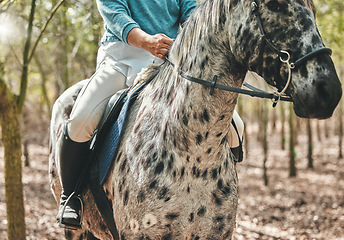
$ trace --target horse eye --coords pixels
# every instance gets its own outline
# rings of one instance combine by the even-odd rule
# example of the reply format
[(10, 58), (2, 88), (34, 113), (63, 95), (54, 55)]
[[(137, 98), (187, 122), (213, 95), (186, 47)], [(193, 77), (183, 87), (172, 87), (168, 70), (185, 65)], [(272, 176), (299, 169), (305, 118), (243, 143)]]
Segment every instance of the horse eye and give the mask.
[(280, 12), (281, 10), (281, 4), (277, 1), (274, 0), (267, 3), (268, 10), (269, 9), (271, 11), (276, 12)]

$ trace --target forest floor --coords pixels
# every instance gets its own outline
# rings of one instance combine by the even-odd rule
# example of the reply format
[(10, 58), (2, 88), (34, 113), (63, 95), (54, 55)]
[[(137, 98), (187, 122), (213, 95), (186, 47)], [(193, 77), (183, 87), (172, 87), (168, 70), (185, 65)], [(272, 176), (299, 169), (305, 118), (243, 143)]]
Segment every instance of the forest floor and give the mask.
[[(297, 177), (289, 178), (289, 164), (288, 151), (281, 149), (279, 132), (270, 133), (269, 142), (269, 153), (267, 163), (269, 186), (264, 185), (262, 168), (263, 162), (263, 154), (262, 145), (257, 139), (258, 126), (248, 128), (249, 141), (248, 148), (249, 152), (245, 157), (244, 161), (237, 166), (239, 181), (239, 200), (237, 220), (237, 227), (235, 231), (235, 239), (329, 239), (339, 239), (344, 240), (344, 159), (338, 159), (338, 137), (332, 135), (327, 138), (314, 139), (314, 169), (307, 169), (307, 139), (305, 134), (299, 134), (296, 159), (297, 171)], [(63, 239), (63, 230), (57, 227), (55, 219), (57, 208), (49, 187), (48, 170), (48, 148), (37, 145), (31, 145), (29, 149), (30, 155), (30, 167), (23, 167), (23, 175), (25, 202), (27, 239)], [(5, 202), (3, 149), (0, 145), (0, 239), (6, 239), (6, 230), (7, 224)]]

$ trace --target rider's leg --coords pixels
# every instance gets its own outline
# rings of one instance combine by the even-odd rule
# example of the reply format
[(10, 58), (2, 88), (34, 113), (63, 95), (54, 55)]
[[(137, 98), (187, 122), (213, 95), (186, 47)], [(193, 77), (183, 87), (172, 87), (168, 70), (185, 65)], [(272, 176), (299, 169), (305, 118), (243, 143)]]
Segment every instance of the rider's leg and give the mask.
[(236, 110), (234, 110), (233, 117), (233, 119), (235, 126), (231, 125), (229, 133), (229, 141), (231, 150), (233, 154), (240, 163), (243, 159), (243, 152), (242, 145), (244, 129), (244, 124), (242, 120)]
[(93, 75), (80, 92), (74, 106), (69, 119), (64, 130), (64, 138), (62, 141), (60, 160), (60, 172), (62, 189), (58, 219), (60, 226), (75, 229), (81, 227), (81, 219), (80, 215), (81, 211), (81, 204), (76, 197), (66, 202), (67, 198), (73, 193), (78, 182), (88, 157), (89, 142), (102, 116), (103, 112), (110, 97), (118, 91), (126, 87), (126, 77), (106, 62), (103, 62), (97, 69), (96, 73)]

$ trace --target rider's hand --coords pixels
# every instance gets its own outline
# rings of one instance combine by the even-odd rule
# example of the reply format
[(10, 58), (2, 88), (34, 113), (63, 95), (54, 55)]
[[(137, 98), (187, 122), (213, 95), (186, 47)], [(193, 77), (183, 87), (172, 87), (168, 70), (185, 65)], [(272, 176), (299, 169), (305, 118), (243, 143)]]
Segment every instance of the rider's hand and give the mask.
[(165, 59), (165, 56), (168, 52), (172, 43), (173, 43), (173, 40), (167, 36), (163, 34), (150, 35), (146, 33), (142, 30), (138, 28), (133, 28), (129, 33), (127, 39), (128, 43), (131, 45), (144, 49), (148, 51), (153, 55), (162, 59)]

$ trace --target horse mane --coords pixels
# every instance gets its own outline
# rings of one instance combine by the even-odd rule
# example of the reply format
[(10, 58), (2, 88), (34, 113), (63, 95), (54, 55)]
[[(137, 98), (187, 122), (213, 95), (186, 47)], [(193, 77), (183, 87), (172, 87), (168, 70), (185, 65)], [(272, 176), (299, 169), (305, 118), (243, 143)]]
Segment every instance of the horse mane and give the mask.
[(183, 25), (173, 45), (177, 50), (176, 54), (173, 60), (180, 65), (186, 57), (187, 53), (193, 52), (199, 48), (199, 44), (201, 39), (206, 36), (213, 34), (213, 35), (221, 30), (221, 28), (226, 21), (226, 17), (230, 9), (231, 0), (202, 0), (199, 4)]
[(314, 14), (315, 16), (316, 14), (316, 8), (313, 0), (306, 0), (305, 3), (307, 7), (309, 7)]

